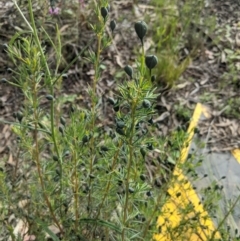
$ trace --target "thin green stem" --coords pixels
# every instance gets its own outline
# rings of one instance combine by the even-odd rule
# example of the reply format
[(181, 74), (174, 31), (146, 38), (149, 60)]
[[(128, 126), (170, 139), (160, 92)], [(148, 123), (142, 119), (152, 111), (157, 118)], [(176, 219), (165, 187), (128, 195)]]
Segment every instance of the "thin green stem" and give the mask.
[[(52, 96), (53, 94), (53, 87), (51, 81), (51, 77), (50, 70), (47, 63), (38, 35), (37, 29), (35, 23), (32, 7), (32, 1), (28, 0), (28, 5), (30, 17), (30, 23), (27, 21), (18, 5), (17, 4), (15, 0), (14, 3), (16, 7), (17, 7), (24, 20), (30, 28), (32, 32), (40, 52), (42, 63), (43, 61), (44, 65), (46, 71), (48, 83), (50, 87), (50, 91)], [(37, 164), (38, 172), (40, 180), (41, 185), (42, 187), (45, 200), (53, 219), (56, 224), (61, 232), (63, 233), (63, 231), (53, 211), (53, 209), (47, 195), (45, 191), (42, 173), (41, 170), (39, 156), (38, 139), (36, 134), (35, 139), (36, 147), (35, 152), (35, 156)], [(58, 156), (59, 156), (59, 154), (55, 136), (54, 127), (54, 116), (53, 101), (51, 104), (51, 126), (53, 143)], [(35, 120), (35, 133), (37, 133), (37, 123)], [(35, 110), (35, 116), (36, 114), (36, 108)]]
[(215, 238), (216, 233), (217, 233), (228, 217), (233, 211), (233, 210), (237, 204), (240, 200), (240, 195), (239, 195), (231, 207), (226, 214), (222, 220), (219, 224), (218, 226), (214, 231), (211, 236), (210, 241), (213, 241)]
[[(102, 34), (100, 33), (98, 34), (97, 35), (97, 48), (96, 57), (94, 65), (95, 74), (94, 76), (92, 94), (91, 98), (92, 100), (92, 117), (91, 128), (94, 132), (95, 127), (96, 117), (96, 100), (97, 92), (96, 94), (97, 83), (99, 79), (99, 62), (101, 51), (101, 46)], [(95, 157), (94, 153), (95, 147), (95, 143), (94, 134), (90, 142), (90, 148), (91, 154), (90, 161), (89, 174), (92, 174), (93, 168), (93, 164)], [(91, 178), (89, 178), (89, 188), (88, 203), (89, 211), (91, 210), (90, 206), (91, 202)]]
[(145, 66), (144, 59), (145, 54), (144, 49), (144, 44), (142, 44), (142, 48), (141, 61), (141, 67), (140, 72), (141, 74), (139, 84), (140, 82), (140, 86), (142, 86), (143, 81), (144, 77), (144, 64)]
[(33, 33), (34, 31), (32, 27), (28, 21), (25, 17), (23, 13), (19, 7), (16, 1), (14, 0), (13, 2), (16, 7), (18, 10), (21, 16), (24, 20), (25, 22), (28, 26), (31, 32)]
[[(108, 195), (112, 180), (113, 176), (113, 173), (112, 174), (109, 179), (107, 183), (106, 188), (104, 192), (104, 196), (103, 197), (100, 205), (99, 205), (97, 214), (95, 218), (98, 219), (103, 206), (106, 198)], [(122, 144), (122, 140), (119, 144), (117, 151), (114, 156), (112, 165), (111, 170), (112, 173), (114, 170), (116, 166), (117, 162), (117, 158), (118, 158), (121, 147), (123, 143)]]
[(76, 152), (74, 152), (74, 194), (75, 210), (75, 228), (76, 234), (78, 229), (79, 223), (79, 206), (78, 195), (79, 185), (78, 180), (77, 163), (77, 159)]
[(51, 204), (49, 200), (48, 196), (46, 192), (45, 185), (43, 179), (43, 175), (40, 160), (39, 156), (40, 154), (39, 150), (38, 135), (38, 129), (37, 131), (38, 125), (38, 119), (39, 119), (38, 115), (38, 111), (37, 88), (35, 83), (34, 82), (33, 91), (33, 98), (34, 124), (35, 128), (34, 133), (34, 138), (35, 146), (33, 152), (33, 158), (36, 162), (39, 180), (40, 180), (40, 183), (44, 197), (46, 203), (53, 219), (55, 223), (59, 229), (62, 234), (63, 232), (63, 230), (55, 215)]
[(132, 121), (131, 126), (129, 140), (128, 144), (129, 148), (129, 157), (127, 167), (127, 175), (125, 183), (125, 194), (126, 192), (123, 214), (123, 228), (121, 237), (123, 241), (125, 240), (125, 229), (128, 211), (129, 195), (129, 183), (131, 170), (133, 161), (134, 153), (133, 139), (135, 132), (135, 114), (138, 102), (138, 98), (137, 100), (133, 101), (132, 106), (132, 110), (131, 117)]

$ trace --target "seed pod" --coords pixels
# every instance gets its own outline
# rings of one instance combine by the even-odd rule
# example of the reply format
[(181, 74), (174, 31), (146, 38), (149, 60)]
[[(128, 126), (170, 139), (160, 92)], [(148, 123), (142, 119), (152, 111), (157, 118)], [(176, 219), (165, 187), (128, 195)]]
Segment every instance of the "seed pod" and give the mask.
[(122, 129), (125, 125), (124, 121), (120, 120), (116, 120), (116, 122), (117, 128), (118, 128)]
[(149, 67), (150, 71), (152, 69), (156, 66), (158, 62), (158, 58), (154, 55), (149, 55), (145, 57), (145, 63), (148, 69)]
[(147, 146), (147, 147), (149, 150), (153, 150), (153, 146), (152, 143), (148, 143)]
[(64, 135), (64, 130), (62, 126), (59, 126), (59, 130), (62, 135)]
[(21, 122), (23, 118), (23, 116), (22, 112), (18, 111), (16, 114), (16, 117), (19, 122)]
[(82, 139), (82, 143), (84, 144), (88, 142), (89, 140), (89, 136), (85, 135), (84, 135)]
[(145, 152), (144, 148), (141, 148), (140, 151), (143, 157), (144, 158), (146, 154), (146, 150)]
[(131, 80), (133, 75), (133, 70), (131, 66), (128, 65), (124, 67), (124, 70), (126, 73), (130, 78)]
[(57, 168), (55, 171), (58, 176), (62, 175), (61, 174), (59, 170)]
[(60, 118), (60, 122), (64, 127), (66, 125), (66, 121), (64, 117), (62, 117)]
[(151, 191), (147, 191), (146, 194), (149, 198), (150, 197), (152, 196), (152, 192)]
[(149, 100), (145, 99), (142, 103), (143, 108), (150, 108), (151, 106), (151, 102)]
[(103, 17), (104, 21), (105, 21), (108, 14), (108, 9), (105, 7), (101, 7), (101, 16)]
[(45, 96), (47, 100), (51, 101), (55, 98), (51, 95), (47, 95)]
[(65, 79), (69, 78), (68, 77), (68, 75), (69, 74), (66, 73), (62, 74), (62, 78)]
[(105, 152), (109, 150), (109, 148), (105, 146), (101, 146), (100, 149), (101, 151)]
[(120, 108), (119, 104), (115, 104), (113, 108), (115, 112), (118, 112)]
[(134, 193), (135, 190), (133, 188), (129, 187), (129, 193)]
[(110, 24), (110, 28), (112, 32), (115, 30), (116, 26), (116, 21), (115, 20), (111, 20)]
[(53, 178), (54, 182), (59, 182), (60, 178), (60, 176), (58, 174)]
[(2, 45), (4, 50), (7, 50), (8, 49), (8, 45), (9, 44), (5, 43)]
[(152, 83), (156, 81), (156, 76), (154, 75), (151, 76), (151, 81)]
[(6, 78), (2, 78), (0, 81), (0, 82), (4, 84), (8, 82), (7, 81)]
[(144, 181), (146, 180), (146, 176), (143, 174), (141, 174), (140, 177), (141, 180)]
[(116, 128), (116, 132), (121, 135), (125, 135), (125, 134), (124, 130), (120, 128)]
[(143, 39), (147, 32), (147, 24), (143, 21), (138, 21), (137, 23), (136, 21), (134, 28), (135, 26), (135, 30), (138, 36), (141, 41), (142, 45), (143, 43)]
[(115, 100), (112, 98), (110, 97), (106, 100), (112, 105), (116, 104), (115, 103)]
[(11, 68), (7, 68), (7, 72), (10, 73), (14, 72), (13, 71)]
[(58, 157), (55, 155), (53, 155), (53, 160), (57, 162), (59, 161)]

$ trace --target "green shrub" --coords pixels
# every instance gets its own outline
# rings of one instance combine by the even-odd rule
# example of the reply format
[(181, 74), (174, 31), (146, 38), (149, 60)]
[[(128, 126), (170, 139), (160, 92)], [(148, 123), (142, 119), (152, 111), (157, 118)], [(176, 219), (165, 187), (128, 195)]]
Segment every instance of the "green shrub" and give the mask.
[[(154, 19), (153, 30), (153, 39), (157, 49), (156, 53), (159, 59), (159, 62), (157, 68), (157, 80), (159, 84), (164, 83), (171, 87), (175, 84), (194, 58), (198, 55), (201, 50), (206, 38), (205, 31), (209, 32), (213, 31), (214, 25), (215, 27), (214, 20), (209, 16), (203, 16), (203, 12), (205, 11), (203, 0), (193, 1), (189, 0), (185, 1), (169, 0), (153, 0), (156, 16)], [(202, 29), (204, 25), (204, 30)]]
[[(156, 224), (158, 216), (164, 215), (160, 209), (169, 199), (166, 189), (174, 183), (178, 177), (171, 177), (174, 166), (194, 169), (191, 160), (185, 166), (177, 161), (182, 158), (180, 151), (184, 146), (184, 142), (187, 136), (183, 130), (173, 132), (169, 137), (163, 138), (156, 135), (156, 128), (153, 120), (155, 113), (154, 107), (156, 99), (153, 72), (158, 63), (158, 57), (144, 54), (144, 41), (148, 26), (142, 21), (135, 23), (135, 30), (140, 41), (141, 54), (136, 61), (136, 69), (128, 65), (124, 68), (126, 78), (118, 86), (118, 93), (107, 98), (107, 105), (111, 108), (115, 121), (108, 126), (104, 126), (106, 117), (101, 115), (101, 102), (96, 90), (102, 73), (101, 64), (101, 54), (111, 43), (111, 36), (105, 31), (109, 23), (113, 35), (116, 23), (109, 19), (109, 3), (103, 0), (93, 3), (97, 21), (90, 24), (95, 35), (96, 47), (94, 51), (94, 40), (90, 40), (88, 44), (67, 67), (65, 71), (85, 52), (86, 59), (94, 68), (94, 79), (88, 87), (89, 108), (81, 108), (74, 104), (75, 96), (64, 97), (61, 93), (62, 83), (65, 73), (58, 72), (62, 59), (62, 45), (60, 31), (56, 25), (56, 43), (54, 43), (47, 32), (41, 27), (41, 31), (51, 44), (55, 52), (55, 69), (50, 68), (51, 64), (47, 56), (46, 49), (40, 38), (32, 8), (31, 0), (28, 0), (30, 20), (28, 21), (19, 7), (15, 4), (28, 27), (27, 31), (17, 33), (11, 40), (8, 46), (8, 53), (16, 67), (12, 71), (15, 80), (3, 81), (20, 88), (24, 97), (21, 109), (15, 114), (16, 122), (11, 126), (17, 137), (20, 157), (10, 179), (7, 178), (7, 174), (0, 172), (1, 218), (4, 224), (1, 228), (2, 233), (6, 233), (14, 240), (26, 240), (34, 237), (38, 240), (46, 240), (47, 236), (54, 240), (152, 240), (154, 234), (158, 232)], [(13, 212), (18, 222), (22, 221), (22, 229), (18, 231), (6, 217)], [(198, 228), (195, 222), (189, 221), (189, 225), (194, 231)], [(168, 231), (174, 233), (181, 232), (182, 226)], [(183, 214), (192, 213), (194, 207), (189, 207)], [(153, 173), (145, 166), (150, 163), (153, 168)], [(71, 102), (66, 111), (66, 102)]]

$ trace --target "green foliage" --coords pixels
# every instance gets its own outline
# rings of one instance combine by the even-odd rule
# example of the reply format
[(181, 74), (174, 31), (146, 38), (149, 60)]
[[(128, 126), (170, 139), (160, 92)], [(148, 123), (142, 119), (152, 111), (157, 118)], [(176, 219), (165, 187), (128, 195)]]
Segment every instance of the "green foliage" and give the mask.
[[(101, 54), (111, 43), (112, 39), (106, 30), (109, 21), (113, 35), (117, 23), (110, 19), (110, 5), (104, 0), (93, 3), (96, 20), (90, 23), (96, 39), (96, 48), (91, 48), (92, 40), (79, 54), (87, 50), (86, 61), (93, 66), (95, 75), (88, 89), (90, 100), (90, 108), (79, 108), (75, 103), (75, 94), (64, 98), (61, 94), (62, 83), (65, 73), (59, 73), (59, 66), (63, 60), (60, 30), (56, 27), (56, 38), (54, 42), (45, 30), (41, 29), (44, 36), (52, 45), (55, 52), (56, 64), (53, 70), (35, 24), (31, 0), (28, 0), (30, 20), (26, 19), (20, 8), (16, 5), (28, 27), (27, 31), (17, 33), (10, 42), (7, 51), (16, 67), (12, 71), (15, 78), (13, 81), (3, 81), (21, 89), (24, 99), (21, 110), (15, 114), (16, 120), (12, 128), (20, 141), (18, 147), (21, 161), (18, 165), (24, 175), (23, 182), (18, 180), (17, 166), (10, 180), (0, 171), (1, 218), (4, 222), (3, 228), (13, 240), (26, 240), (31, 234), (38, 240), (45, 240), (47, 236), (54, 240), (152, 240), (157, 230), (156, 219), (163, 214), (161, 208), (169, 199), (166, 191), (178, 178), (171, 175), (175, 166), (194, 172), (195, 165), (193, 159), (188, 161), (185, 167), (180, 161), (182, 149), (187, 136), (184, 130), (174, 131), (167, 139), (155, 135), (156, 129), (153, 119), (155, 114), (156, 89), (152, 73), (159, 63), (157, 56), (144, 54), (144, 38), (147, 33), (147, 24), (142, 21), (135, 23), (135, 30), (140, 41), (141, 53), (135, 61), (136, 67), (126, 66), (119, 77), (122, 81), (118, 86), (118, 93), (108, 98), (107, 105), (111, 107), (115, 122), (104, 129), (105, 116), (99, 115), (101, 106), (97, 88), (102, 72), (102, 63)], [(12, 223), (5, 220), (5, 216), (12, 212), (25, 224), (24, 234), (15, 234)], [(172, 46), (175, 54), (176, 42), (169, 46), (164, 39), (168, 35), (160, 33), (162, 46), (168, 51)], [(183, 225), (168, 231), (174, 234), (181, 232), (184, 236)], [(197, 223), (190, 220), (186, 224), (194, 230), (198, 229)], [(184, 118), (190, 118), (190, 114), (183, 109), (177, 109)], [(194, 211), (194, 206), (181, 211), (186, 216)], [(146, 162), (151, 162), (155, 173), (151, 173), (146, 167)], [(72, 102), (67, 114), (65, 102)], [(173, 36), (169, 39), (174, 42), (174, 31), (170, 30)], [(78, 56), (68, 66), (65, 71), (77, 60)]]
[[(39, 38), (35, 25), (33, 13), (30, 6), (30, 22), (24, 17), (30, 32), (17, 33), (10, 42), (8, 48), (9, 55), (16, 66), (14, 70), (15, 80), (7, 82), (20, 88), (25, 98), (21, 112), (16, 113), (16, 121), (13, 130), (21, 141), (20, 148), (24, 153), (24, 161), (20, 168), (26, 173), (29, 167), (35, 167), (36, 172), (32, 172), (25, 183), (20, 186), (32, 197), (28, 204), (28, 209), (24, 210), (25, 222), (28, 223), (27, 233), (34, 235), (43, 240), (47, 233), (54, 241), (59, 239), (50, 228), (51, 224), (55, 226), (62, 238), (74, 240), (81, 238), (95, 241), (98, 235), (106, 240), (112, 240), (151, 239), (155, 229), (154, 223), (158, 214), (154, 212), (155, 207), (159, 208), (161, 199), (157, 196), (150, 181), (141, 181), (140, 177), (145, 171), (145, 155), (152, 149), (153, 137), (149, 132), (152, 128), (149, 121), (154, 113), (155, 90), (150, 79), (144, 77), (147, 70), (143, 48), (146, 31), (141, 33), (142, 54), (136, 62), (137, 69), (131, 72), (131, 80), (126, 80), (118, 87), (119, 93), (109, 104), (114, 109), (116, 122), (107, 132), (100, 130), (97, 125), (104, 119), (96, 115), (99, 111), (99, 98), (96, 93), (97, 85), (101, 75), (101, 52), (111, 44), (111, 37), (105, 31), (110, 8), (106, 0), (95, 4), (95, 11), (98, 21), (89, 24), (96, 35), (97, 43), (97, 48), (95, 52), (89, 49), (86, 60), (94, 66), (95, 74), (93, 82), (88, 91), (91, 101), (91, 109), (78, 109), (74, 104), (69, 117), (62, 109), (65, 102), (60, 93), (62, 78), (64, 73), (56, 75), (61, 61), (61, 42), (60, 33), (56, 27), (57, 45), (52, 41), (47, 33), (43, 30), (52, 45), (55, 52), (57, 63), (55, 70), (50, 69), (44, 46)], [(155, 66), (158, 59), (154, 56), (146, 57), (150, 73)], [(11, 201), (21, 199), (20, 193), (16, 192)], [(137, 27), (147, 27), (146, 23), (140, 22)], [(42, 106), (43, 101), (47, 102), (47, 108)], [(10, 187), (9, 192), (14, 191)]]
[(159, 61), (157, 68), (157, 80), (159, 84), (164, 83), (172, 87), (180, 77), (189, 65), (192, 59), (196, 57), (204, 43), (203, 33), (199, 30), (199, 26), (204, 26), (204, 29), (212, 30), (215, 25), (210, 17), (204, 18), (201, 16), (204, 8), (204, 0), (193, 1), (189, 0), (185, 1), (169, 0), (156, 0), (158, 1), (152, 0), (155, 7), (156, 17), (154, 20), (153, 31), (154, 29), (153, 39), (157, 49), (157, 54)]

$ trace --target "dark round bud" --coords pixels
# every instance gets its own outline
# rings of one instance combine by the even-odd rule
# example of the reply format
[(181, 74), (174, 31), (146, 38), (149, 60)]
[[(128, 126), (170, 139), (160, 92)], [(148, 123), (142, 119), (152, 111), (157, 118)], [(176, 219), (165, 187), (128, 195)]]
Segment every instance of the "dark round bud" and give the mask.
[(129, 187), (129, 193), (134, 193), (135, 190), (133, 188)]
[(7, 50), (8, 49), (8, 45), (9, 44), (5, 43), (2, 45), (4, 50)]
[(14, 72), (13, 71), (11, 68), (7, 68), (7, 72), (10, 73)]
[(64, 134), (64, 128), (61, 126), (59, 126), (59, 130), (62, 135)]
[(115, 100), (112, 98), (110, 97), (106, 100), (112, 105), (116, 104), (115, 103)]
[(116, 21), (115, 20), (111, 20), (110, 24), (110, 28), (112, 32), (115, 30), (116, 26)]
[(142, 103), (143, 108), (150, 108), (151, 106), (151, 102), (150, 101), (145, 99)]
[(101, 7), (101, 15), (103, 18), (105, 22), (105, 20), (108, 14), (108, 9), (105, 7)]
[(143, 157), (144, 158), (146, 154), (146, 150), (145, 152), (144, 148), (141, 148), (140, 151)]
[(56, 162), (60, 161), (59, 160), (57, 156), (55, 155), (53, 155), (53, 160)]
[(51, 95), (47, 95), (45, 96), (47, 100), (51, 101), (55, 98)]
[(124, 70), (128, 76), (132, 79), (133, 74), (133, 70), (131, 66), (128, 65), (124, 67)]
[(119, 134), (124, 136), (125, 134), (124, 130), (121, 128), (116, 128), (116, 132)]
[(69, 78), (68, 77), (68, 75), (69, 74), (66, 73), (62, 74), (62, 78), (65, 79)]
[(122, 129), (125, 125), (124, 121), (120, 120), (117, 120), (116, 122), (117, 128), (118, 128)]
[(2, 78), (0, 81), (0, 82), (4, 84), (8, 82), (7, 81), (6, 78)]
[(147, 32), (147, 24), (143, 21), (138, 21), (137, 23), (136, 21), (134, 28), (135, 26), (135, 30), (137, 34), (137, 35), (141, 41), (143, 45), (143, 39)]
[(150, 197), (152, 196), (152, 192), (151, 191), (147, 191), (146, 194), (149, 198)]
[(149, 67), (150, 71), (152, 69), (156, 66), (158, 62), (158, 58), (154, 55), (149, 55), (145, 57), (145, 63), (148, 69)]
[(143, 174), (141, 174), (140, 177), (141, 180), (144, 181), (146, 180), (146, 176)]
[(82, 143), (84, 144), (88, 142), (89, 140), (89, 136), (85, 135), (84, 135), (82, 139)]
[(19, 122), (21, 122), (23, 118), (23, 116), (22, 112), (18, 111), (16, 114), (16, 117)]
[(64, 127), (66, 125), (66, 121), (64, 117), (62, 117), (60, 118), (60, 122)]
[(60, 176), (58, 174), (53, 178), (54, 182), (59, 182), (60, 178)]
[(113, 108), (115, 112), (118, 112), (120, 108), (119, 104), (115, 104)]
[(55, 171), (58, 176), (62, 175), (61, 174), (59, 170), (57, 168)]
[(101, 146), (100, 149), (101, 151), (106, 152), (110, 149), (109, 148), (105, 146)]
[(148, 143), (147, 145), (147, 149), (152, 150), (153, 150), (153, 146), (152, 143)]
[(156, 76), (154, 75), (152, 76), (151, 77), (151, 81), (152, 83), (156, 81)]

